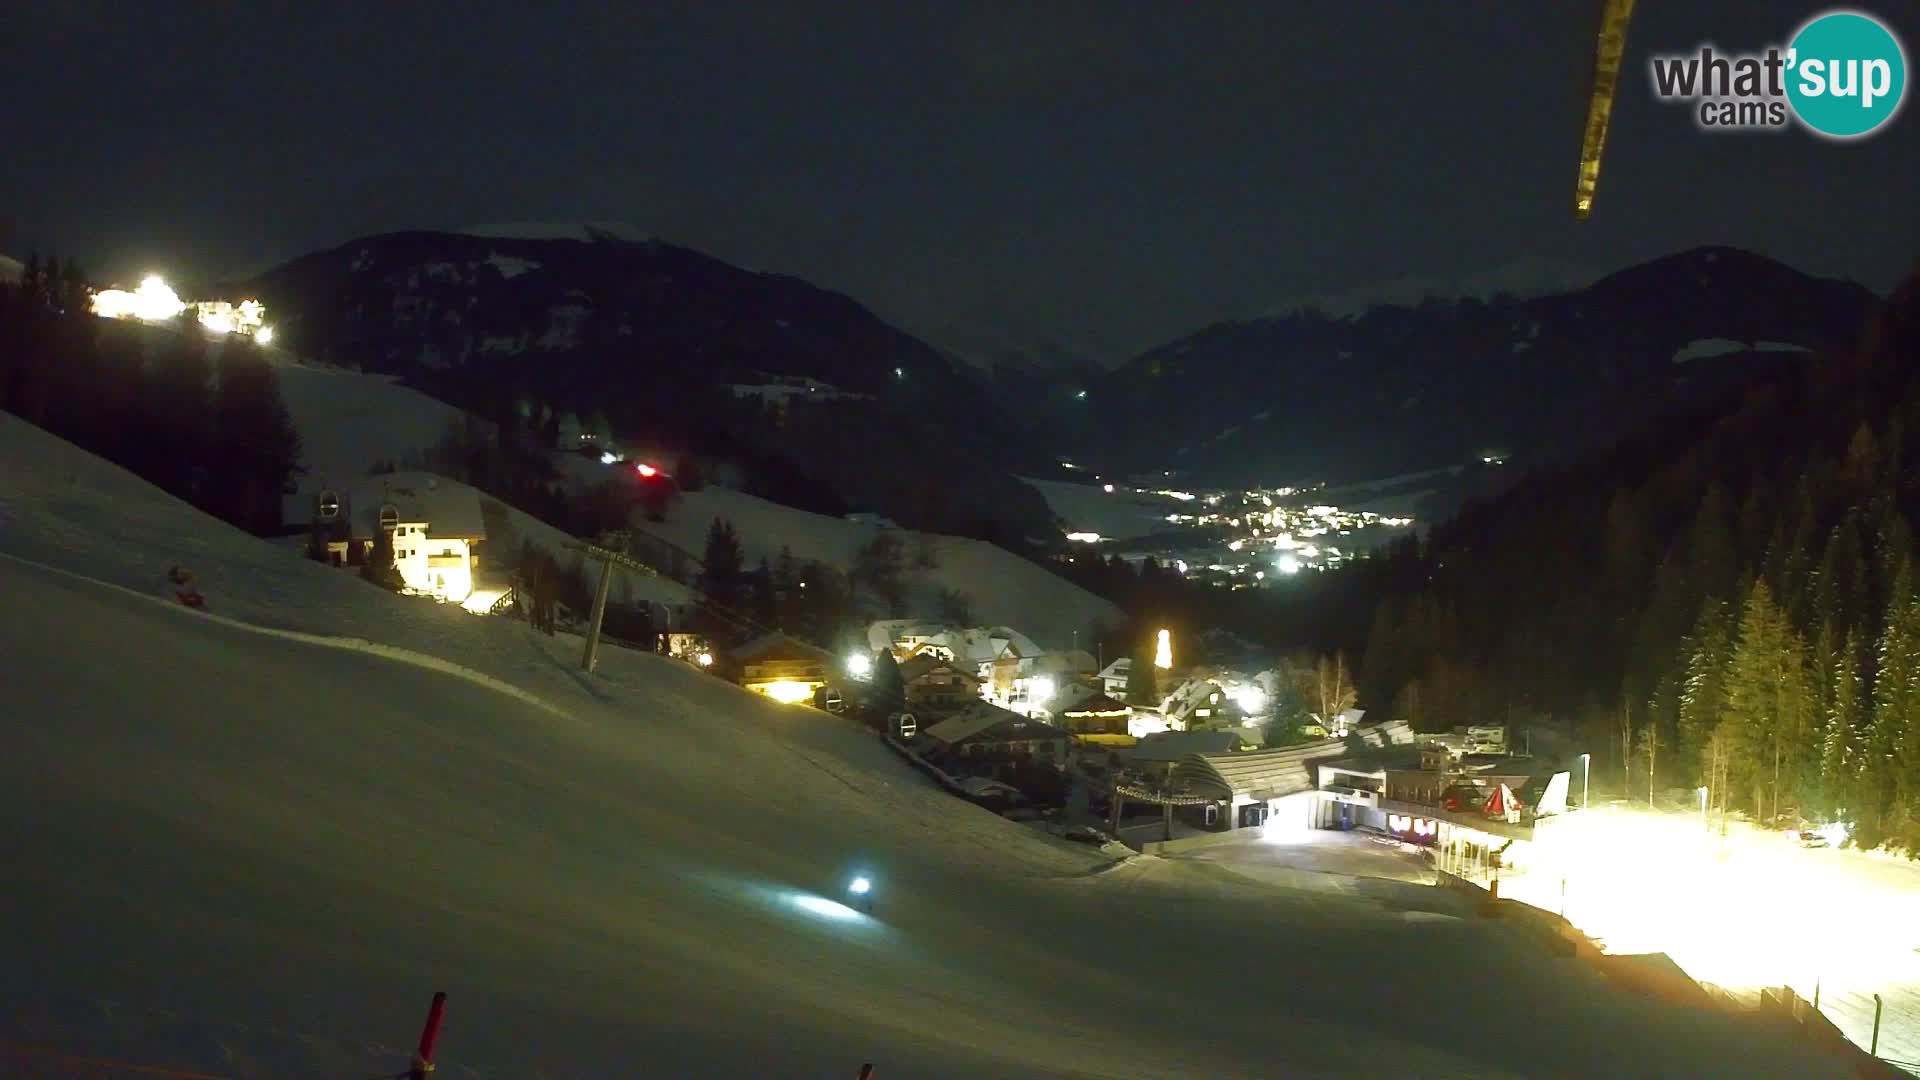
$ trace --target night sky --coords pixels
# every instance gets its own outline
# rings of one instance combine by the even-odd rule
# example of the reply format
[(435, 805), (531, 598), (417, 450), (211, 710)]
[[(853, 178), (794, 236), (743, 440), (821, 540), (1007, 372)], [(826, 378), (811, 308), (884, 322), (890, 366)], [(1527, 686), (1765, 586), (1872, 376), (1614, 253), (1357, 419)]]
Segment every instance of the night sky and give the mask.
[[(1527, 254), (1606, 270), (1701, 243), (1730, 243), (1885, 290), (1920, 256), (1920, 113), (1911, 105), (1875, 138), (1842, 145), (1790, 133), (1706, 136), (1648, 90), (1647, 54), (1712, 44), (1742, 51), (1782, 41), (1821, 5), (1760, 0), (1642, 0), (1635, 22), (1595, 217), (1576, 225), (1570, 207), (1599, 0), (1416, 3), (812, 3), (558, 4), (15, 2), (0, 25), (0, 216), (13, 222), (12, 255), (34, 246), (76, 256), (98, 277), (123, 279), (152, 267), (189, 281), (238, 276), (369, 232), (505, 221), (621, 221), (754, 269), (787, 272), (851, 294), (902, 326), (950, 348), (1049, 338), (1110, 362), (1221, 319), (1257, 314), (1289, 296), (1406, 276), (1481, 271)], [(1920, 11), (1911, 0), (1879, 0), (1864, 9), (1893, 22), (1912, 59), (1920, 52)]]

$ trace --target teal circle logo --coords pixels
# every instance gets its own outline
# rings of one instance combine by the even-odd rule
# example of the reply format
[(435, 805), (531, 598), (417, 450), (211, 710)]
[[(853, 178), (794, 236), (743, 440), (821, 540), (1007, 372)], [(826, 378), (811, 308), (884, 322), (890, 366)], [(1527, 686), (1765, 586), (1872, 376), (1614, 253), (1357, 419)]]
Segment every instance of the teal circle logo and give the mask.
[(1836, 11), (1816, 17), (1800, 30), (1789, 45), (1787, 98), (1800, 121), (1817, 134), (1840, 140), (1864, 136), (1888, 122), (1899, 110), (1905, 94), (1906, 59), (1900, 42), (1886, 26), (1870, 16), (1850, 11)]

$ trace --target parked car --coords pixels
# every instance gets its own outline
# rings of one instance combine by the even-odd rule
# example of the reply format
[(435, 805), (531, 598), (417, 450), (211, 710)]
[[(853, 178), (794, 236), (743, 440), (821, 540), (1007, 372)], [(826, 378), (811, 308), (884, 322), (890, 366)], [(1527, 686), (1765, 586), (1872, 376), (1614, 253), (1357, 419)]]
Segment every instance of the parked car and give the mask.
[(1830, 846), (1829, 839), (1821, 833), (1810, 829), (1803, 829), (1798, 831), (1797, 838), (1801, 847), (1808, 848), (1824, 848)]

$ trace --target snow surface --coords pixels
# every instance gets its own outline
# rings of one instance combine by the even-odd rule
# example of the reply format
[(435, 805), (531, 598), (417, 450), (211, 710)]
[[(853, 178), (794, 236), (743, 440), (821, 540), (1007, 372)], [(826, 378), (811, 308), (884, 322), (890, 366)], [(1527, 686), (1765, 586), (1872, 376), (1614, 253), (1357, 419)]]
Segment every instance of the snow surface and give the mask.
[(466, 415), (460, 410), (382, 376), (296, 362), (280, 350), (269, 350), (291, 418), (301, 435), (303, 461), (309, 471), (299, 479), (303, 496), (324, 487), (340, 487), (367, 474), (370, 465), (383, 460), (398, 462), (409, 454), (422, 453), (439, 441), (448, 428)]
[(1605, 275), (1591, 269), (1528, 255), (1485, 271), (1455, 275), (1412, 276), (1350, 289), (1293, 296), (1265, 313), (1264, 318), (1283, 318), (1315, 307), (1331, 318), (1354, 318), (1373, 308), (1387, 305), (1414, 306), (1429, 298), (1454, 300), (1472, 297), (1487, 301), (1504, 292), (1516, 299), (1571, 293), (1585, 288)]
[(0, 254), (0, 283), (11, 283), (19, 281), (24, 275), (25, 268), (22, 262)]
[(1773, 341), (1747, 342), (1721, 338), (1708, 338), (1693, 340), (1675, 352), (1671, 363), (1682, 364), (1698, 359), (1707, 359), (1747, 352), (1802, 353), (1812, 353), (1812, 348), (1792, 343)]
[(1097, 532), (1104, 538), (1127, 540), (1167, 529), (1166, 516), (1187, 506), (1168, 497), (1133, 490), (1117, 483), (1114, 492), (1106, 492), (1100, 484), (1091, 485), (1021, 477), (1022, 481), (1037, 490), (1070, 532)]
[[(1823, 1014), (1862, 1048), (1873, 1042), (1874, 993), (1884, 998), (1878, 1049), (1887, 1058), (1920, 1063), (1920, 863), (1882, 853), (1839, 848), (1805, 849), (1786, 833), (1732, 821), (1725, 836), (1709, 833), (1694, 809), (1656, 811), (1618, 803), (1570, 818), (1568, 842), (1580, 844), (1581, 863), (1567, 874), (1504, 877), (1501, 894), (1552, 910), (1563, 908), (1569, 920), (1617, 952), (1664, 951), (1693, 977), (1740, 993), (1787, 985), (1811, 1002), (1818, 990)], [(1806, 920), (1806, 912), (1841, 904), (1844, 915)]]
[[(1268, 888), (1204, 866), (1142, 857), (1097, 874), (1106, 861), (940, 794), (863, 731), (824, 714), (765, 703), (673, 662), (612, 649), (592, 679), (568, 671), (568, 640), (393, 596), (249, 538), (12, 418), (0, 418), (0, 452), (35, 466), (0, 474), (0, 588), (34, 619), (0, 620), (7, 755), (0, 757), (0, 818), (14, 826), (0, 908), (11, 935), (0, 1036), (179, 1067), (290, 1077), (368, 1075), (393, 1068), (431, 990), (451, 991), (444, 1075), (842, 1075), (867, 1060), (894, 1076), (1350, 1075), (1354, 1069), (1427, 1076), (1644, 1074), (1654, 1056), (1675, 1075), (1820, 1075), (1823, 1063), (1779, 1038), (1727, 1020), (1631, 1000), (1492, 924), (1408, 918), (1384, 905)], [(435, 666), (263, 633), (226, 616), (362, 638), (435, 660)], [(153, 599), (166, 562), (189, 559), (216, 618)], [(877, 881), (873, 919), (832, 904), (854, 871)], [(1446, 974), (1444, 995), (1425, 978), (1379, 978), (1407, 966)]]
[(1721, 338), (1706, 338), (1691, 341), (1676, 351), (1671, 359), (1673, 364), (1682, 364), (1699, 359), (1709, 359), (1727, 355), (1751, 351), (1753, 347), (1747, 342)]
[(648, 242), (651, 238), (650, 234), (628, 223), (595, 221), (591, 222), (530, 222), (483, 224), (449, 230), (459, 234), (493, 238), (592, 240), (592, 232), (602, 233), (627, 242)]
[[(307, 469), (288, 499), (289, 512), (302, 511), (316, 492), (365, 476), (375, 461), (398, 460), (431, 447), (464, 412), (382, 376), (296, 362), (276, 349), (271, 354), (291, 416), (301, 434)], [(931, 535), (939, 567), (910, 575), (910, 599), (919, 615), (933, 616), (941, 588), (953, 588), (969, 596), (977, 622), (1013, 625), (1050, 646), (1066, 648), (1096, 620), (1117, 622), (1122, 615), (1114, 605), (1003, 549), (967, 538)], [(774, 560), (784, 542), (799, 560), (817, 559), (844, 572), (851, 564), (854, 551), (871, 539), (871, 527), (811, 513), (711, 486), (705, 491), (687, 494), (665, 524), (636, 520), (635, 525), (699, 555), (704, 549), (706, 531), (715, 515), (730, 517), (741, 534), (749, 567), (761, 557)], [(684, 588), (666, 579), (622, 575), (633, 599), (681, 604), (689, 595)], [(554, 551), (566, 534), (517, 510), (506, 508), (514, 532)], [(576, 481), (591, 482), (603, 467), (575, 455), (558, 461)], [(920, 534), (903, 532), (909, 568), (918, 552)]]
[[(881, 1076), (1217, 1077), (1221, 1076), (1832, 1075), (1831, 1063), (1757, 1025), (1632, 998), (1493, 922), (1422, 918), (1389, 903), (1263, 886), (1214, 867), (1146, 857), (1115, 863), (945, 796), (859, 727), (822, 712), (774, 705), (669, 660), (610, 648), (591, 678), (572, 668), (574, 641), (384, 592), (240, 533), (15, 418), (1, 416), (0, 587), (15, 618), (0, 619), (0, 817), (9, 833), (0, 879), (8, 961), (0, 967), (0, 1038), (176, 1068), (292, 1078), (384, 1075), (398, 1068), (432, 990), (451, 993), (440, 1074), (453, 1077), (669, 1075), (842, 1076), (871, 1061)], [(195, 570), (211, 613), (192, 613), (158, 596), (172, 561)], [(854, 872), (875, 881), (872, 918), (835, 903)], [(261, 631), (260, 626), (339, 638), (325, 643)]]
[(531, 270), (540, 268), (543, 264), (537, 261), (518, 258), (495, 253), (490, 255), (485, 261), (496, 269), (503, 278), (511, 279)]
[[(902, 615), (932, 617), (938, 614), (937, 598), (940, 588), (953, 588), (967, 595), (977, 625), (1009, 625), (1051, 649), (1071, 648), (1076, 633), (1084, 640), (1094, 622), (1118, 623), (1123, 616), (1116, 606), (1041, 567), (994, 545), (973, 539), (900, 530), (912, 609)], [(701, 491), (685, 493), (664, 524), (635, 519), (635, 527), (666, 539), (697, 556), (704, 551), (707, 531), (716, 516), (730, 519), (739, 535), (746, 566), (753, 567), (761, 557), (774, 562), (784, 544), (800, 562), (816, 559), (843, 572), (851, 567), (855, 552), (876, 536), (876, 527), (803, 511), (711, 485)], [(932, 570), (915, 569), (923, 538), (929, 542), (937, 564)]]
[[(290, 414), (301, 435), (306, 472), (297, 478), (296, 491), (285, 499), (287, 521), (303, 520), (313, 497), (324, 488), (346, 488), (366, 476), (375, 461), (400, 462), (409, 455), (424, 452), (467, 415), (460, 410), (382, 376), (298, 363), (277, 350), (270, 352)], [(562, 546), (572, 539), (567, 533), (487, 494), (476, 492), (486, 515), (489, 537), (480, 550), (480, 582), (499, 591), (524, 539), (565, 561), (572, 557)], [(688, 589), (670, 580), (619, 571), (614, 599), (682, 604), (692, 599)], [(448, 486), (465, 487), (458, 480), (442, 479)]]

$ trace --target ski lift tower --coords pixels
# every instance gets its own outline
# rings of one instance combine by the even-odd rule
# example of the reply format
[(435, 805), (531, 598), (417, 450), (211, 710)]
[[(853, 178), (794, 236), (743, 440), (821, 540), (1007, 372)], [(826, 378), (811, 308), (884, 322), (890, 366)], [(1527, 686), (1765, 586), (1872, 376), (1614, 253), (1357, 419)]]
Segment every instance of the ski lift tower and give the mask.
[(631, 546), (631, 535), (623, 530), (604, 533), (594, 542), (573, 541), (562, 545), (567, 549), (580, 551), (601, 562), (601, 573), (594, 597), (582, 659), (582, 670), (590, 673), (595, 669), (598, 645), (615, 565), (648, 576), (658, 576), (658, 571), (624, 554)]

